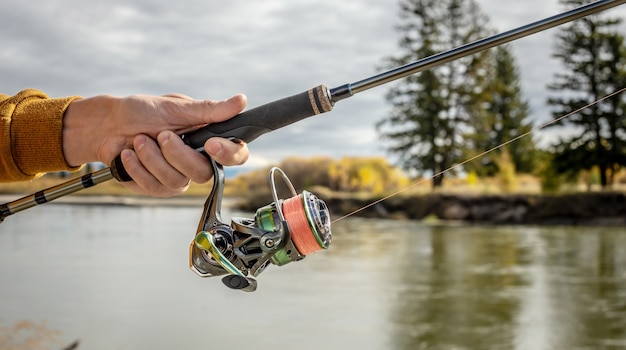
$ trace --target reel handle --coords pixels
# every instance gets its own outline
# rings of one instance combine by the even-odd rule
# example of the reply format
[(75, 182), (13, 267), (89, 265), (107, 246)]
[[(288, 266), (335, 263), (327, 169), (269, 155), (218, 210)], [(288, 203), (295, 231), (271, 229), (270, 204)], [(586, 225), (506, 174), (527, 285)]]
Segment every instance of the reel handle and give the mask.
[[(231, 119), (218, 123), (214, 123), (189, 133), (181, 135), (185, 144), (201, 152), (205, 142), (212, 137), (220, 137), (243, 141), (248, 143), (265, 133), (275, 130), (312, 116), (331, 111), (333, 107), (333, 103), (329, 89), (325, 85), (321, 85), (301, 93), (262, 105), (241, 113)], [(119, 155), (110, 164), (111, 173), (119, 182), (132, 181), (132, 179), (126, 171)]]

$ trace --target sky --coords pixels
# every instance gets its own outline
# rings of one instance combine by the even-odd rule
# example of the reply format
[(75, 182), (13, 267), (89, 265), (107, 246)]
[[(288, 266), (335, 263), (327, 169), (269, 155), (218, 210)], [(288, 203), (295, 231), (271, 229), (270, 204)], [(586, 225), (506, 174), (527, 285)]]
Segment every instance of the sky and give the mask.
[[(101, 94), (117, 95), (182, 93), (198, 99), (224, 99), (238, 93), (246, 93), (249, 108), (304, 91), (321, 84), (333, 87), (358, 81), (380, 72), (385, 58), (401, 54), (398, 42), (399, 6), (396, 0), (243, 1), (155, 0), (130, 1), (122, 0), (58, 0), (42, 1), (4, 0), (0, 18), (0, 35), (3, 47), (0, 51), (0, 93), (14, 94), (25, 88), (38, 88), (52, 97), (72, 95), (91, 96)], [(336, 104), (332, 112), (313, 117), (260, 137), (249, 144), (250, 159), (242, 169), (270, 165), (290, 156), (309, 157), (319, 155), (334, 157), (388, 156), (375, 130), (375, 123), (384, 118), (391, 108), (383, 98), (391, 85), (384, 85), (360, 93)], [(513, 42), (512, 49), (521, 73), (523, 91), (531, 106), (532, 120), (538, 124), (551, 119), (545, 102), (548, 94), (547, 86), (560, 64), (552, 58), (555, 28)], [(556, 0), (477, 0), (496, 31), (502, 32), (564, 11)], [(546, 144), (558, 131), (540, 131), (536, 136)], [(613, 16), (625, 16), (625, 5), (604, 12)]]

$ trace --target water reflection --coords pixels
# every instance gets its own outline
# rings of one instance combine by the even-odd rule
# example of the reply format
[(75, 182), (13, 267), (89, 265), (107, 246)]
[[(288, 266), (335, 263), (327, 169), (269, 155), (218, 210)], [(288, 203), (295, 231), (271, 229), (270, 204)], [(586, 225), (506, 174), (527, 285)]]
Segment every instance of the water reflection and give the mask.
[[(390, 318), (394, 326), (392, 339), (394, 349), (593, 349), (626, 346), (624, 326), (626, 294), (624, 282), (625, 238), (615, 229), (577, 228), (432, 227), (422, 239), (407, 238), (409, 244), (399, 245), (399, 257), (403, 267), (399, 269), (397, 288)], [(430, 247), (430, 254), (424, 255), (424, 246)]]

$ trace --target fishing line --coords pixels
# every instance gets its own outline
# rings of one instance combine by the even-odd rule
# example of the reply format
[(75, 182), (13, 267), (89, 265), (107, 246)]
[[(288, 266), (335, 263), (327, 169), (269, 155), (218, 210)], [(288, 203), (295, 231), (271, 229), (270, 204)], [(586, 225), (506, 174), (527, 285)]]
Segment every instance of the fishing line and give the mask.
[(626, 90), (626, 88), (621, 89), (616, 91), (588, 104), (580, 108), (570, 112), (551, 121), (534, 128), (527, 132), (519, 135), (512, 139), (498, 145), (479, 154), (469, 158), (429, 177), (416, 182), (410, 185), (400, 189), (382, 198), (372, 202), (332, 221), (331, 224), (332, 224), (354, 215), (364, 210), (402, 193), (431, 180), (438, 176), (443, 175), (468, 163), (484, 156), (516, 141), (533, 133), (543, 129), (549, 126), (557, 123), (566, 118), (601, 102), (620, 94)]

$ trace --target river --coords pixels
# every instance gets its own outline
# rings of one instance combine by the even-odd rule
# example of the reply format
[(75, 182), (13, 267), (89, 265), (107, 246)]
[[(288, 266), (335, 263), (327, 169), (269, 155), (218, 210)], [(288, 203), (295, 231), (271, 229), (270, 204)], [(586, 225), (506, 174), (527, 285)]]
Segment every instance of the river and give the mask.
[[(125, 349), (379, 349), (626, 349), (626, 233), (622, 227), (577, 227), (429, 225), (414, 221), (398, 221), (348, 218), (333, 225), (333, 242), (330, 249), (282, 267), (271, 266), (258, 277), (258, 290), (251, 294), (227, 289), (218, 278), (201, 279), (188, 269), (188, 247), (196, 229), (201, 208), (183, 207), (141, 207), (49, 204), (10, 216), (0, 227), (0, 342), (12, 334), (14, 344), (29, 338), (34, 342), (51, 343), (43, 349), (59, 349), (78, 339), (78, 349), (104, 350)], [(252, 216), (225, 211), (222, 216)]]

